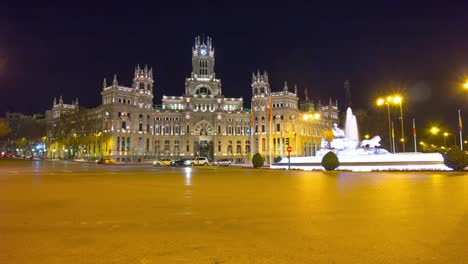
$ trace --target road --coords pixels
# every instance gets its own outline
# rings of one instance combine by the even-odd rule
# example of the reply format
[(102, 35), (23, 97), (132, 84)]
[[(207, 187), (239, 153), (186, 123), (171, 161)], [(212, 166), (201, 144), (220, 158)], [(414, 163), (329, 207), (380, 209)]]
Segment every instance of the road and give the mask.
[(468, 175), (454, 172), (406, 173), (391, 172), (365, 173), (339, 172), (312, 172), (221, 167), (170, 168), (166, 167), (81, 164), (58, 161), (36, 161), (0, 160), (0, 263), (193, 263), (446, 263), (466, 263), (468, 256)]

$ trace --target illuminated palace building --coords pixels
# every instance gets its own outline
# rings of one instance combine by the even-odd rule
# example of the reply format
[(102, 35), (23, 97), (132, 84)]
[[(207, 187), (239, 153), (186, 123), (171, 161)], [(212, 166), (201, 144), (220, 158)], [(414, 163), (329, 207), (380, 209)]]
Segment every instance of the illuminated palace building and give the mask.
[(46, 111), (48, 147), (47, 153), (50, 158), (92, 158), (109, 157), (119, 162), (134, 162), (163, 157), (175, 158), (205, 156), (213, 160), (228, 158), (236, 162), (249, 162), (252, 154), (257, 152), (268, 158), (270, 152), (273, 157), (286, 154), (287, 143), (293, 147), (292, 155), (313, 155), (315, 150), (319, 147), (324, 131), (330, 129), (338, 117), (337, 105), (332, 103), (315, 108), (305, 92), (305, 100), (299, 102), (297, 87), (294, 92), (289, 91), (287, 85), (279, 92), (272, 92), (270, 86), (267, 73), (252, 75), (252, 98), (250, 108), (244, 108), (243, 98), (228, 98), (223, 95), (221, 82), (214, 73), (215, 53), (210, 37), (203, 41), (198, 36), (192, 49), (192, 72), (185, 82), (185, 93), (181, 96), (163, 96), (161, 105), (153, 105), (154, 78), (152, 68), (136, 66), (132, 87), (120, 86), (115, 75), (111, 85), (107, 85), (105, 78), (101, 93), (102, 103), (98, 108), (86, 109), (78, 106), (78, 99), (71, 104), (64, 104), (62, 99), (54, 100), (53, 109)]

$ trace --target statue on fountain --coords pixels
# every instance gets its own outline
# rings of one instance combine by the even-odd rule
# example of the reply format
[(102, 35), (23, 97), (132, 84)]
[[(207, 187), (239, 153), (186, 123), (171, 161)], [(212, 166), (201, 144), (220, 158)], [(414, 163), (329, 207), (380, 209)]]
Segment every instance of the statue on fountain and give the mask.
[(335, 138), (343, 138), (345, 137), (345, 133), (343, 129), (340, 129), (336, 123), (334, 123), (333, 126), (334, 126), (333, 129), (333, 134)]
[(334, 138), (332, 140), (329, 145), (323, 138), (321, 144), (321, 149), (318, 151), (318, 155), (325, 155), (328, 151), (332, 151), (339, 155), (349, 155), (347, 156), (360, 155), (388, 154), (387, 150), (378, 148), (380, 145), (381, 136), (374, 136), (373, 138), (359, 141), (358, 131), (356, 117), (352, 114), (352, 110), (348, 107), (346, 114), (346, 121), (344, 130), (338, 127), (336, 123), (333, 124), (333, 129), (332, 129)]

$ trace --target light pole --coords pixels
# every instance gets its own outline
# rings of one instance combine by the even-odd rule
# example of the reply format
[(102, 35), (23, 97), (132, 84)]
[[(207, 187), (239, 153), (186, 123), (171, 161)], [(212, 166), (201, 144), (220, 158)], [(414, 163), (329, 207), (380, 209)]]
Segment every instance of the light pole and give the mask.
[(403, 101), (402, 97), (397, 95), (397, 96), (394, 97), (393, 100), (394, 103), (399, 105), (400, 111), (401, 130), (401, 137), (400, 141), (402, 142), (402, 149), (404, 153), (405, 151), (405, 145), (404, 128), (404, 123), (402, 111), (402, 101)]
[(449, 134), (446, 132), (443, 133), (444, 139), (444, 147), (448, 147), (446, 145), (446, 139)]
[(388, 105), (387, 106), (388, 124), (389, 134), (388, 132), (389, 144), (391, 152), (394, 152), (392, 145), (392, 139), (391, 122), (390, 116), (389, 99), (391, 102), (392, 98), (393, 97), (388, 97), (387, 100), (385, 100), (382, 98), (377, 99), (377, 106), (381, 106), (384, 104)]

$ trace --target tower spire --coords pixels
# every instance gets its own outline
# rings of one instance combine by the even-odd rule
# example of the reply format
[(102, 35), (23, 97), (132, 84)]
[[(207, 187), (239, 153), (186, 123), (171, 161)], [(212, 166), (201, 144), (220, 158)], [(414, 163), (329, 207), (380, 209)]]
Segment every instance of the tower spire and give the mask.
[(295, 93), (297, 97), (298, 91), (298, 89), (296, 83), (294, 87), (295, 89)]
[(107, 81), (105, 77), (103, 80), (103, 89), (107, 87)]
[(306, 87), (304, 91), (305, 95), (305, 100), (308, 101), (309, 101), (308, 93), (308, 89)]
[(115, 74), (114, 73), (113, 86), (118, 86), (117, 75)]
[(53, 101), (53, 105), (54, 107), (57, 103), (56, 102), (56, 97), (54, 97)]
[(287, 81), (285, 81), (283, 91), (286, 92), (288, 91)]

